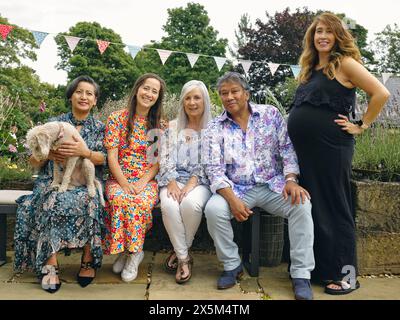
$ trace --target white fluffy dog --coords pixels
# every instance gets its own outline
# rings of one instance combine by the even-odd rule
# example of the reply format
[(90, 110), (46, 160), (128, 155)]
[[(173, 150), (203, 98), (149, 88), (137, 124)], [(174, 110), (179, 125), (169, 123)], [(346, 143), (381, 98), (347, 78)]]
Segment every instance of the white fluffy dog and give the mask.
[[(96, 186), (99, 191), (101, 204), (104, 206), (104, 201), (101, 183), (95, 178), (95, 165), (88, 159), (76, 156), (74, 157), (68, 157), (63, 172), (60, 171), (60, 164), (54, 163), (53, 181), (51, 187), (62, 193), (68, 189), (72, 189), (76, 186), (87, 185), (89, 197), (95, 197), (96, 193)], [(86, 144), (82, 137), (74, 126), (66, 122), (55, 121), (40, 125), (29, 130), (26, 137), (28, 145), (34, 158), (39, 161), (47, 159), (49, 154), (50, 150), (57, 150), (63, 142), (69, 141), (73, 141), (72, 135), (76, 137), (84, 144)]]

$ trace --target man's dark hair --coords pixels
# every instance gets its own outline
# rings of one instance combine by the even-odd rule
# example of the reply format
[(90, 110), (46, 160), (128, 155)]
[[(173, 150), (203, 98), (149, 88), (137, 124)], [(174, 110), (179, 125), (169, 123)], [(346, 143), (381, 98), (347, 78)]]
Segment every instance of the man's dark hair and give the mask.
[(232, 82), (240, 84), (241, 87), (246, 91), (250, 91), (250, 88), (248, 83), (244, 76), (236, 72), (227, 72), (217, 80), (217, 89), (219, 93), (223, 83), (228, 82)]

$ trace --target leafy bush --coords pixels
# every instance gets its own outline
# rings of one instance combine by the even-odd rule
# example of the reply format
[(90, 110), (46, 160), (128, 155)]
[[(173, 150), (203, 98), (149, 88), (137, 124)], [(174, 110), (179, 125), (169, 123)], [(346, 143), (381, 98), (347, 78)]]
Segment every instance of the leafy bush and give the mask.
[(31, 180), (32, 178), (33, 171), (26, 158), (26, 157), (21, 158), (16, 161), (12, 161), (9, 157), (0, 157), (0, 182), (13, 181), (24, 181)]
[(355, 152), (353, 160), (353, 172), (356, 177), (374, 179), (385, 181), (400, 181), (400, 128), (392, 128), (379, 124), (366, 131), (362, 134), (356, 137), (356, 141)]
[(298, 83), (296, 79), (291, 77), (287, 77), (284, 82), (279, 83), (274, 87), (272, 91), (276, 98), (282, 106), (283, 109), (287, 112), (289, 112), (290, 107), (294, 99), (295, 93), (298, 86)]

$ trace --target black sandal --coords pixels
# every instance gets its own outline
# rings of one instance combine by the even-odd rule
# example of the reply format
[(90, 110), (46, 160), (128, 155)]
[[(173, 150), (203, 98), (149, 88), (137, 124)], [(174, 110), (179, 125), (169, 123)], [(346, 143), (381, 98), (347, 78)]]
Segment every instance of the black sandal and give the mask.
[[(360, 284), (358, 280), (357, 280), (354, 287), (352, 289), (351, 284), (345, 281), (331, 281), (327, 284), (326, 284), (324, 292), (328, 294), (335, 295), (343, 295), (348, 294), (357, 289), (360, 288)], [(329, 288), (328, 286), (332, 284), (336, 285), (340, 287), (341, 287), (341, 289), (337, 289)]]
[[(176, 273), (176, 271), (178, 267), (178, 260), (176, 255), (175, 252), (171, 252), (169, 256), (166, 259), (164, 263), (164, 269), (169, 273)], [(175, 254), (175, 258), (171, 261), (171, 259)], [(172, 262), (172, 265), (170, 265), (170, 262)]]
[(96, 268), (94, 268), (93, 263), (92, 261), (88, 262), (85, 262), (81, 261), (81, 269), (85, 269), (86, 270), (90, 269), (94, 269), (95, 273), (95, 275), (92, 277), (85, 276), (85, 277), (79, 275), (80, 271), (78, 272), (77, 277), (77, 281), (81, 287), (85, 287), (89, 285), (93, 280), (96, 277)]
[(61, 285), (61, 281), (58, 277), (59, 270), (58, 266), (50, 265), (45, 265), (42, 267), (40, 279), (41, 278), (41, 288), (47, 292), (52, 293), (56, 292), (60, 289)]

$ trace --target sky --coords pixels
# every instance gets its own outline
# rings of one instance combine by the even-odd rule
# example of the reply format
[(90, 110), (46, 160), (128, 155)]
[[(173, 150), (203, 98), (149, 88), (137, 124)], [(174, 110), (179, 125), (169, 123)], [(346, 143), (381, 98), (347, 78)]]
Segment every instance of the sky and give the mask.
[(382, 31), (386, 25), (400, 24), (400, 1), (396, 0), (363, 1), (335, 0), (219, 0), (194, 0), (190, 1), (178, 0), (76, 0), (61, 1), (47, 0), (1, 0), (0, 5), (0, 16), (7, 18), (9, 22), (30, 30), (42, 31), (50, 33), (43, 42), (40, 48), (36, 50), (38, 60), (27, 64), (35, 69), (41, 80), (53, 84), (66, 84), (66, 73), (55, 68), (59, 60), (55, 43), (53, 37), (58, 33), (67, 32), (70, 27), (81, 21), (92, 22), (96, 21), (104, 27), (110, 28), (121, 36), (124, 44), (141, 46), (153, 40), (159, 41), (165, 34), (161, 27), (166, 23), (168, 16), (167, 9), (171, 8), (184, 7), (190, 2), (200, 3), (204, 6), (210, 19), (210, 25), (219, 32), (218, 37), (227, 38), (231, 47), (235, 39), (234, 33), (237, 28), (241, 15), (247, 13), (253, 23), (258, 19), (266, 21), (266, 11), (271, 15), (284, 10), (288, 6), (293, 13), (296, 8), (307, 7), (310, 11), (323, 10), (328, 10), (338, 13), (344, 13), (369, 31), (369, 40), (373, 39), (375, 33)]

